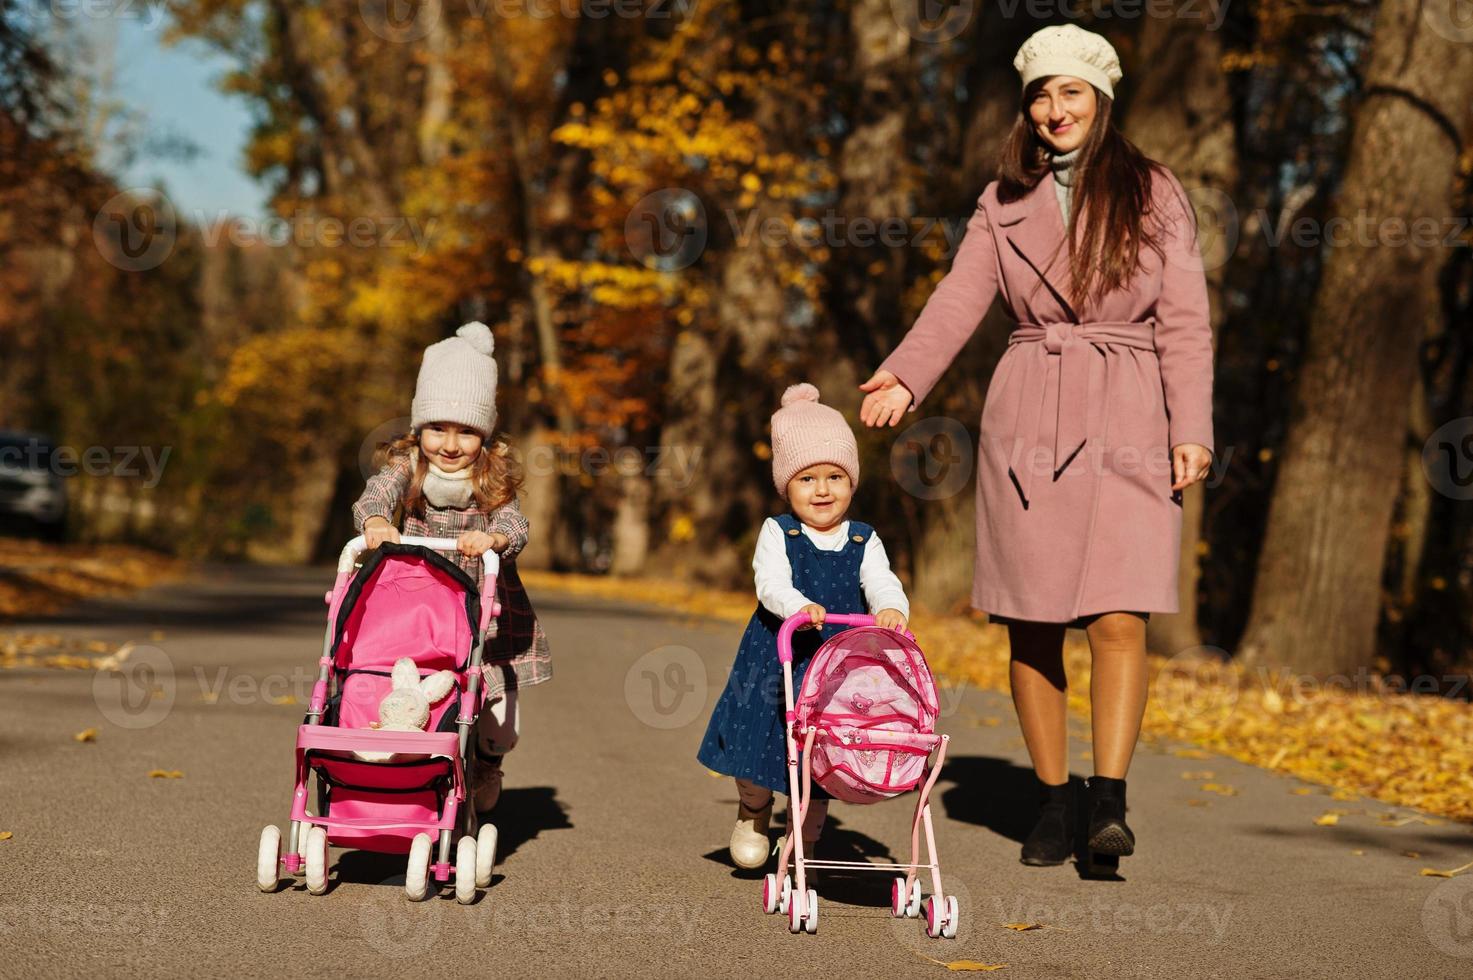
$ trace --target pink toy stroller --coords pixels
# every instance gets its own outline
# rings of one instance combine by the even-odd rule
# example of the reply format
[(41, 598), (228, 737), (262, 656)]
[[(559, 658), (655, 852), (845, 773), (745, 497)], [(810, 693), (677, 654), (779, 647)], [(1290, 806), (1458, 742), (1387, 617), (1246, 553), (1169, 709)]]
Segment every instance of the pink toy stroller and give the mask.
[[(453, 880), (456, 899), (466, 904), (491, 883), (497, 836), (494, 825), (477, 826), (473, 808), (466, 804), (467, 745), (483, 701), (480, 666), (483, 640), (494, 635), (499, 607), (494, 595), (500, 556), (488, 551), (484, 556), (485, 596), (479, 594), (472, 578), (438, 551), (455, 551), (457, 540), (410, 537), (382, 545), (358, 562), (366, 543), (361, 535), (348, 543), (341, 553), (334, 588), (324, 596), (330, 609), (318, 676), (296, 744), (295, 778), (288, 846), (283, 857), (278, 826), (266, 826), (259, 839), (257, 886), (267, 892), (277, 889), (281, 866), (291, 875), (305, 874), (308, 891), (317, 896), (327, 891), (328, 844), (408, 856), (405, 893), (414, 902), (427, 897), (431, 875), (437, 884)], [(368, 727), (377, 721), (380, 702), (391, 687), (391, 668), (400, 657), (412, 659), (421, 677), (446, 669), (455, 676), (451, 695), (432, 705), (426, 731), (382, 731)], [(317, 776), (316, 813), (308, 810), (308, 774)], [(366, 762), (358, 752), (389, 760)]]
[[(945, 758), (949, 736), (934, 734), (939, 705), (934, 680), (913, 635), (875, 627), (873, 616), (828, 614), (824, 623), (854, 627), (827, 640), (812, 656), (796, 700), (792, 688), (792, 634), (810, 619), (802, 612), (784, 621), (776, 642), (784, 676), (790, 809), (789, 826), (776, 873), (766, 875), (763, 885), (763, 911), (786, 913), (790, 932), (817, 932), (819, 909), (816, 890), (807, 887), (806, 869), (813, 867), (887, 872), (904, 868), (905, 874), (892, 882), (891, 914), (896, 917), (917, 917), (924, 911), (928, 936), (954, 938), (960, 921), (956, 896), (944, 894), (928, 798)], [(912, 828), (910, 862), (885, 864), (807, 859), (799, 832), (811, 800), (814, 779), (835, 799), (852, 803), (871, 804), (918, 789)], [(922, 901), (919, 872), (930, 871), (932, 894)], [(920, 835), (923, 827), (928, 861), (920, 862)], [(796, 886), (787, 871), (790, 854), (795, 864)]]

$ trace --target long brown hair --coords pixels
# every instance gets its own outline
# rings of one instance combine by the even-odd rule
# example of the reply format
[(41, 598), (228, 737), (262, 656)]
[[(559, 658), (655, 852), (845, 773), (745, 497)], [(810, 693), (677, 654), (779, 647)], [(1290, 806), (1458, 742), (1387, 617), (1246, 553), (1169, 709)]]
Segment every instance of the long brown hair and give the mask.
[[(1152, 214), (1152, 170), (1165, 168), (1146, 156), (1113, 125), (1113, 99), (1095, 87), (1097, 111), (1075, 164), (1071, 211), (1066, 221), (1071, 285), (1068, 295), (1077, 312), (1083, 301), (1098, 300), (1115, 289), (1124, 288), (1138, 267), (1141, 247), (1146, 244), (1164, 258), (1164, 228), (1157, 219), (1148, 224), (1144, 219)], [(1028, 106), (1051, 75), (1033, 80), (1024, 90), (1019, 116), (1005, 143), (998, 168), (999, 200), (1005, 204), (1028, 194), (1049, 171), (1051, 148), (1042, 140), (1029, 117)], [(1074, 232), (1081, 215), (1084, 222), (1082, 239), (1076, 249)]]
[[(517, 497), (522, 485), (522, 475), (505, 435), (498, 433), (488, 439), (483, 438), (481, 450), (472, 465), (471, 481), (473, 498), (478, 508), (489, 512), (509, 503)], [(374, 465), (381, 468), (393, 457), (408, 457), (414, 460), (414, 470), (403, 503), (405, 513), (424, 517), (426, 501), (422, 489), (428, 469), (428, 461), (424, 453), (419, 451), (419, 433), (412, 430), (407, 434), (396, 438), (391, 442), (379, 444), (374, 455)]]

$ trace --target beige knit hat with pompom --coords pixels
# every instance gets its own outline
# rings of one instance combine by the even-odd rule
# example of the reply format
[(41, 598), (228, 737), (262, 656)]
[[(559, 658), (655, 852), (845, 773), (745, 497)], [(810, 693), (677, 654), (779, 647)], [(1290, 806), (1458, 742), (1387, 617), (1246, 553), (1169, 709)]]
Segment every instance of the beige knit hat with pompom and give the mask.
[(846, 471), (855, 487), (858, 483), (859, 465), (857, 444), (851, 428), (839, 411), (819, 402), (819, 391), (813, 384), (801, 383), (788, 387), (781, 398), (781, 408), (771, 416), (773, 476), (778, 493), (787, 500), (787, 485), (794, 476), (806, 468), (821, 463), (830, 463)]
[(1021, 74), (1023, 88), (1037, 78), (1052, 75), (1065, 75), (1077, 77), (1089, 82), (1108, 96), (1114, 97), (1114, 86), (1123, 76), (1117, 52), (1105, 37), (1072, 24), (1044, 27), (1030, 36), (1021, 46), (1013, 62), (1014, 67)]
[(478, 429), (485, 438), (492, 434), (497, 416), (495, 402), (498, 379), (497, 365), (493, 357), (494, 341), (490, 330), (484, 323), (473, 321), (458, 328), (455, 335), (428, 346), (424, 352), (411, 409), (411, 424), (416, 430), (429, 422), (450, 422)]

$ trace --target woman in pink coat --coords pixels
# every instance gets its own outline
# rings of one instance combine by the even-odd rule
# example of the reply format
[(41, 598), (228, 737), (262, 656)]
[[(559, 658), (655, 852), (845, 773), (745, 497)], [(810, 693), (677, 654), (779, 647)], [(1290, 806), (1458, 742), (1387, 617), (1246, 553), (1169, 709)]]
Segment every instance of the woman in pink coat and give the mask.
[(1181, 183), (1165, 167), (1147, 159), (1112, 124), (1113, 86), (1122, 76), (1115, 50), (1102, 36), (1070, 25), (1041, 29), (1024, 43), (1014, 62), (1024, 81), (1020, 115), (1003, 150), (997, 178), (984, 188), (952, 266), (901, 343), (866, 383), (861, 418), (869, 426), (893, 425), (925, 398), (998, 297), (1017, 322), (986, 392), (979, 445), (974, 605), (1009, 626), (1012, 695), (1039, 784), (1040, 818), (1021, 849), (1025, 865), (1060, 865), (1075, 851), (1073, 801), (1069, 785), (1062, 643), (1066, 627), (1085, 628), (1091, 645), (1094, 768), (1088, 787), (1089, 868), (1113, 871), (1136, 841), (1125, 821), (1125, 778), (1137, 739), (1146, 698), (1145, 622), (1150, 612), (1177, 613), (1182, 489), (1206, 477), (1212, 460), (1212, 348), (1207, 289), (1198, 250), (1194, 215)]

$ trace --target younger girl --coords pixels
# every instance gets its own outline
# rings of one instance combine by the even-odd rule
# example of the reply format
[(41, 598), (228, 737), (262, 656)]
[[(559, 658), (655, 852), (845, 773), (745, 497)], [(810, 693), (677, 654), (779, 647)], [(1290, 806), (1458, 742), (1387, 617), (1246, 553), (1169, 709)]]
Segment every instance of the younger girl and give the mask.
[(451, 557), (483, 589), (484, 571), (481, 556), (490, 548), (502, 557), (496, 593), (502, 605), (496, 637), (482, 650), (486, 702), (478, 720), (472, 776), (475, 809), (482, 814), (496, 806), (502, 784), (502, 757), (517, 744), (520, 712), (518, 689), (552, 679), (548, 642), (519, 579), (514, 559), (528, 541), (528, 524), (516, 501), (520, 483), (505, 440), (490, 441), (494, 431), (497, 375), (492, 334), (484, 324), (472, 321), (425, 350), (412, 404), (411, 432), (387, 446), (387, 459), (353, 507), (354, 524), (370, 549), (404, 535), (457, 539), (459, 553)]
[[(735, 777), (740, 804), (729, 847), (733, 863), (748, 870), (763, 867), (770, 852), (767, 834), (775, 790), (787, 790), (784, 694), (776, 637), (783, 620), (799, 612), (807, 613), (812, 626), (793, 634), (793, 683), (796, 690), (814, 651), (838, 629), (823, 626), (825, 615), (874, 613), (878, 625), (901, 630), (910, 610), (902, 585), (890, 569), (885, 549), (872, 527), (846, 518), (859, 473), (857, 445), (851, 429), (837, 410), (818, 403), (819, 391), (809, 383), (789, 387), (771, 421), (774, 484), (780, 496), (788, 502), (791, 512), (763, 522), (753, 563), (758, 604), (746, 628), (725, 689), (715, 707), (697, 757), (710, 770)], [(807, 812), (802, 833), (807, 853), (818, 839), (826, 816), (828, 797), (815, 783), (813, 804)]]

